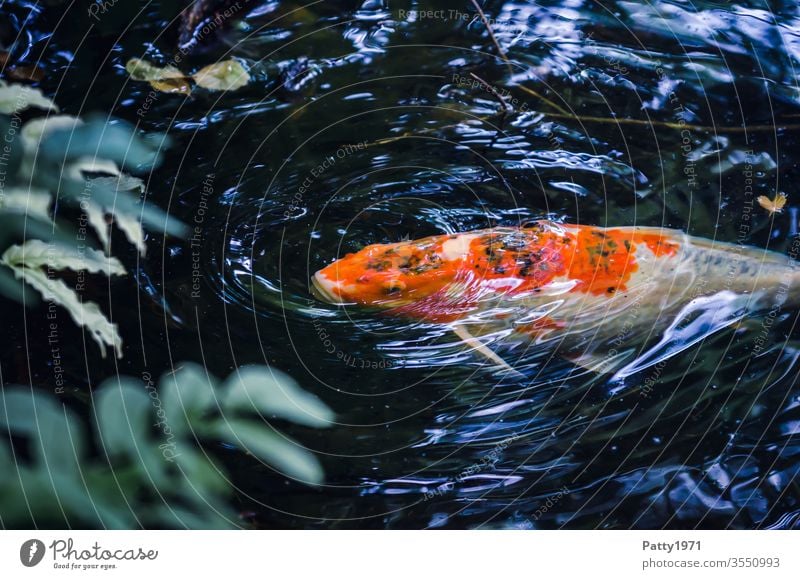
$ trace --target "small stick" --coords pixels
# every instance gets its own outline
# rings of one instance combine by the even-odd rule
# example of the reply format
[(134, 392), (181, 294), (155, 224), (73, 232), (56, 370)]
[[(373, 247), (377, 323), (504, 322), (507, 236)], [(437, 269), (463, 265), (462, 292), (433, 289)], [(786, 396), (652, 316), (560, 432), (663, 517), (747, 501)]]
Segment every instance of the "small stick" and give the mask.
[[(495, 46), (501, 58), (506, 64), (508, 68), (509, 74), (513, 75), (513, 65), (501, 47), (485, 14), (476, 0), (470, 0), (481, 18), (483, 23), (489, 34), (490, 38)], [(546, 103), (553, 108), (563, 114), (569, 114), (566, 110), (554, 102), (540, 94), (534, 90), (521, 86), (522, 89)]]
[(726, 133), (769, 132), (783, 130), (790, 130), (788, 131), (800, 130), (800, 124), (776, 125), (756, 125), (737, 127), (721, 126), (710, 126), (686, 124), (674, 122), (652, 120), (582, 116), (568, 113), (566, 114), (542, 113), (550, 117), (559, 118), (571, 119), (583, 122), (609, 124), (632, 125), (661, 127), (675, 129), (682, 129)]
[(485, 14), (476, 0), (470, 0), (480, 16), (484, 25), (488, 32), (490, 37), (496, 48), (499, 55), (506, 64), (511, 74), (513, 74), (513, 69), (512, 64), (498, 42), (496, 38)]
[(494, 87), (484, 80), (475, 74), (470, 71), (469, 75), (479, 82), (482, 83), (488, 92), (493, 95), (500, 104), (503, 107), (504, 111), (513, 111), (513, 107), (506, 102), (499, 94)]

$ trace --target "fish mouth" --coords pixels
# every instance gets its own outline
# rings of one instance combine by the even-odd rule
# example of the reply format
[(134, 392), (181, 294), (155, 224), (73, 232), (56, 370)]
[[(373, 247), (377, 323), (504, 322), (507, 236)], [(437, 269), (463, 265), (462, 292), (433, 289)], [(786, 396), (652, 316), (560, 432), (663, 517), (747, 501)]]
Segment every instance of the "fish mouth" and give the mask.
[(345, 303), (340, 296), (336, 295), (332, 290), (337, 284), (332, 282), (322, 275), (322, 270), (315, 272), (311, 279), (311, 293), (318, 299), (325, 302), (333, 304), (341, 304)]

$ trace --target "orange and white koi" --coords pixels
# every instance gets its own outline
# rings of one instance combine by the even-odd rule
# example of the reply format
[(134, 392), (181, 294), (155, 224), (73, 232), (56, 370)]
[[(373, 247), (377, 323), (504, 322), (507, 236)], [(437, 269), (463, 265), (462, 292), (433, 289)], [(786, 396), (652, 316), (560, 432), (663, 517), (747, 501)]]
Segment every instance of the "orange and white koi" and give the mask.
[(522, 337), (540, 342), (557, 339), (572, 357), (588, 359), (599, 344), (625, 334), (625, 342), (633, 345), (635, 334), (655, 335), (674, 321), (675, 316), (689, 305), (703, 303), (715, 307), (707, 298), (715, 295), (729, 305), (735, 303), (731, 322), (764, 305), (765, 298), (782, 299), (800, 297), (796, 287), (780, 296), (782, 286), (796, 286), (800, 281), (793, 260), (775, 252), (694, 237), (677, 230), (637, 227), (605, 228), (540, 221), (523, 228), (502, 227), (451, 235), (437, 235), (416, 240), (371, 245), (339, 259), (314, 274), (312, 282), (316, 294), (326, 302), (379, 308), (390, 314), (434, 322), (449, 323), (460, 336), (498, 363), (503, 362), (474, 338), (500, 331), (507, 337)]

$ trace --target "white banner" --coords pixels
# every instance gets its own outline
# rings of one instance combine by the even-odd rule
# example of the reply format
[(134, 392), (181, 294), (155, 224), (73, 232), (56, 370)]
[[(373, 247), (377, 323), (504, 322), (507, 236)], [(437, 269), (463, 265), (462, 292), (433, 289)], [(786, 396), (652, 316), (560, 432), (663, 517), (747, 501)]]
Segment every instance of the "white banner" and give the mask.
[(363, 577), (428, 579), (434, 577), (480, 578), (561, 576), (585, 573), (590, 577), (751, 577), (798, 577), (800, 572), (800, 534), (789, 531), (402, 531), (16, 531), (0, 531), (0, 576), (18, 578), (93, 576), (115, 578), (168, 577), (170, 573), (199, 574), (203, 577), (218, 576), (313, 577), (357, 579)]

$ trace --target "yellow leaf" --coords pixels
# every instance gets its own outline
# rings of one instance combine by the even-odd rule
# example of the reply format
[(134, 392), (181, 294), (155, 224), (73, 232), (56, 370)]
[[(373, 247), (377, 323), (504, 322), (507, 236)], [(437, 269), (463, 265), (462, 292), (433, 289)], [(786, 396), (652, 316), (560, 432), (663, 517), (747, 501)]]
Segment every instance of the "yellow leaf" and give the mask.
[(248, 73), (239, 61), (232, 59), (230, 60), (218, 62), (207, 66), (198, 71), (193, 77), (198, 86), (211, 90), (235, 90), (244, 86), (249, 82), (250, 78)]
[(126, 70), (130, 75), (132, 79), (142, 81), (162, 81), (166, 79), (181, 79), (187, 76), (174, 66), (169, 65), (165, 67), (161, 68), (146, 60), (133, 58), (126, 63)]
[(156, 80), (150, 81), (150, 85), (155, 89), (161, 92), (170, 93), (176, 93), (188, 95), (191, 93), (191, 87), (188, 78), (169, 78), (162, 80)]
[(787, 197), (785, 193), (781, 192), (776, 195), (774, 199), (770, 199), (763, 195), (758, 197), (757, 201), (761, 207), (772, 213), (781, 213), (787, 201)]

